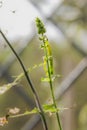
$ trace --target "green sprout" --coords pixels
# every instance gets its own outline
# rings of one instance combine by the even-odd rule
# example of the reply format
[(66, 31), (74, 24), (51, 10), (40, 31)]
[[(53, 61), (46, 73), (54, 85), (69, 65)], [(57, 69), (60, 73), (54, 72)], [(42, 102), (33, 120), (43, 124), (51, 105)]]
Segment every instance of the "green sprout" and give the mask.
[[(53, 59), (51, 47), (47, 37), (44, 33), (46, 32), (46, 30), (42, 21), (38, 18), (36, 18), (36, 25), (38, 30), (38, 34), (40, 34), (40, 36), (39, 40), (42, 42), (41, 47), (42, 48), (44, 49), (44, 58), (43, 58), (45, 65), (44, 69), (46, 73), (46, 78), (43, 78), (43, 81), (45, 81), (49, 82), (51, 93), (53, 101), (54, 106), (57, 111), (56, 99), (55, 101), (55, 99), (53, 87), (53, 76), (52, 78), (53, 72)], [(56, 113), (57, 120), (60, 130), (62, 130), (62, 129), (61, 125), (58, 111), (54, 112)]]

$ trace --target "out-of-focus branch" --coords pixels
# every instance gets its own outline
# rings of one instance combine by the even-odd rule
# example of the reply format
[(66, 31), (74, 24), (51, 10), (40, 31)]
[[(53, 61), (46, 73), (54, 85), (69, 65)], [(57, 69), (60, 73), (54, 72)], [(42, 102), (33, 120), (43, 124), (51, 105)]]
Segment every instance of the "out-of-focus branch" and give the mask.
[(84, 57), (86, 58), (82, 58), (84, 59), (77, 65), (75, 69), (72, 70), (72, 71), (66, 78), (59, 86), (59, 88), (58, 86), (55, 92), (55, 96), (57, 100), (58, 99), (69, 89), (70, 89), (72, 84), (75, 83), (75, 82), (80, 76), (87, 68), (87, 57)]
[(51, 20), (52, 23), (55, 27), (56, 25), (56, 28), (60, 30), (67, 41), (69, 43), (70, 43), (71, 46), (83, 56), (87, 56), (87, 53), (81, 48), (77, 45), (73, 39), (69, 38), (61, 26), (57, 23), (50, 17), (49, 20)]

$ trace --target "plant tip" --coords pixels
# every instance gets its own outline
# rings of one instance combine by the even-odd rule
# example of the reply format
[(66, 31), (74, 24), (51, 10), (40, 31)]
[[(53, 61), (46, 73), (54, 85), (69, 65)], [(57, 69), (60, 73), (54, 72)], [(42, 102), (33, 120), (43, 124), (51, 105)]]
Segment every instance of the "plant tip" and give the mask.
[(45, 27), (43, 23), (40, 19), (40, 18), (37, 17), (36, 20), (35, 20), (38, 31), (38, 34), (42, 34), (46, 33), (46, 31)]

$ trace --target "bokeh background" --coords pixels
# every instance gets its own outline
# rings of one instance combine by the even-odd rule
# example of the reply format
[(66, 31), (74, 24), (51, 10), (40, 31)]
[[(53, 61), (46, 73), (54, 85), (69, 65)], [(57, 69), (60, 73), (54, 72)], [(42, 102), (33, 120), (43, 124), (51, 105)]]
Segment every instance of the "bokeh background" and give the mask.
[[(59, 74), (61, 76), (55, 80), (54, 85), (55, 95), (58, 106), (61, 109), (59, 113), (60, 114), (63, 130), (86, 130), (87, 128), (87, 69), (87, 57), (86, 59), (87, 53), (87, 0), (78, 0), (80, 1), (74, 0), (0, 0), (0, 27), (8, 39), (12, 44), (16, 51), (20, 56), (27, 69), (28, 68), (31, 67), (37, 64), (37, 65), (43, 62), (43, 52), (40, 48), (40, 43), (38, 39), (37, 31), (35, 25), (35, 18), (40, 17), (44, 22), (47, 29), (47, 35), (51, 44), (53, 53), (55, 74)], [(3, 95), (0, 95), (0, 117), (4, 116), (8, 111), (8, 109), (18, 107), (16, 108), (20, 108), (21, 113), (27, 110), (32, 110), (35, 106), (35, 104), (31, 90), (28, 86), (27, 82), (25, 78), (23, 78), (19, 85), (13, 87)], [(9, 48), (6, 44), (2, 36), (0, 34), (0, 87), (4, 84), (9, 83), (13, 81), (15, 76), (16, 76), (22, 72), (22, 70), (18, 62), (13, 54)], [(15, 118), (10, 119), (8, 124), (2, 127), (0, 125), (0, 130), (39, 130), (43, 129), (42, 124), (38, 115), (33, 115), (29, 116), (26, 116)], [(47, 100), (47, 99), (51, 100), (50, 95), (50, 90), (48, 84), (42, 83), (40, 78), (44, 75), (43, 66), (33, 70), (30, 74), (31, 79), (37, 90), (41, 103), (44, 104)], [(58, 129), (55, 114), (50, 115), (48, 113), (46, 116), (49, 130)]]

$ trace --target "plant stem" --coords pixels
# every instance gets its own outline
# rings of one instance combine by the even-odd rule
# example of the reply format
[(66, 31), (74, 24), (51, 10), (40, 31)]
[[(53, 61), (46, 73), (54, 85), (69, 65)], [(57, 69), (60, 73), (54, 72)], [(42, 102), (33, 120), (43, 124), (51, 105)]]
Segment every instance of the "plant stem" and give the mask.
[(39, 109), (39, 113), (41, 117), (43, 124), (44, 130), (48, 130), (48, 129), (45, 117), (44, 112), (40, 103), (39, 98), (37, 94), (36, 90), (33, 84), (32, 83), (30, 78), (24, 65), (22, 61), (14, 49), (11, 44), (6, 37), (2, 31), (0, 29), (0, 32), (6, 42), (16, 57), (20, 64), (24, 72), (24, 73), (29, 85), (30, 85), (31, 89), (33, 93), (36, 104), (38, 109)]
[[(52, 80), (52, 76), (50, 75), (52, 75), (50, 71), (49, 58), (49, 56), (47, 50), (48, 52), (47, 47), (45, 44), (45, 43), (47, 39), (45, 39), (43, 34), (42, 34), (44, 46), (44, 51), (46, 56), (47, 66), (48, 71), (49, 81), (51, 92), (52, 97), (54, 105), (54, 106), (56, 109), (57, 110), (57, 107), (55, 99), (53, 87)], [(60, 130), (62, 130), (62, 128), (60, 120), (58, 110), (57, 112), (56, 110), (56, 115), (59, 126)]]

